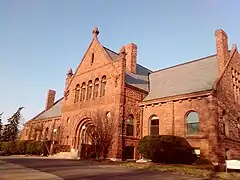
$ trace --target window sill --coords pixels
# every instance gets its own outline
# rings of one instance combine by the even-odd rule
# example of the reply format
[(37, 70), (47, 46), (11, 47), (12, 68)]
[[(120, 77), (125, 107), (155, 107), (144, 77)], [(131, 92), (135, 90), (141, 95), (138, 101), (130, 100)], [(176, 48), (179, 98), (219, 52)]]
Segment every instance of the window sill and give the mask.
[(188, 139), (201, 139), (208, 138), (206, 137), (208, 136), (199, 134), (195, 134), (193, 135), (185, 135), (185, 138)]

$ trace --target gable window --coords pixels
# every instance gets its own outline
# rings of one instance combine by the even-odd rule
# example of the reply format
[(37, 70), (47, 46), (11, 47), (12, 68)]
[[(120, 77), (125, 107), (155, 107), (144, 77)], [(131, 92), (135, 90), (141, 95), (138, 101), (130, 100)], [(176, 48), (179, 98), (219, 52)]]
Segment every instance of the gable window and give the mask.
[(197, 112), (193, 111), (192, 111), (188, 113), (186, 117), (187, 131), (187, 135), (194, 135), (199, 133), (199, 117)]
[(94, 62), (94, 53), (92, 53), (91, 60), (91, 66)]
[(100, 96), (105, 96), (106, 92), (106, 78), (105, 74), (102, 78), (101, 83), (101, 92)]
[(159, 120), (158, 116), (154, 115), (150, 118), (150, 135), (154, 135), (153, 136), (155, 135), (159, 135)]
[(86, 84), (87, 83), (83, 82), (81, 88), (81, 95), (80, 100), (83, 101), (85, 100), (86, 88)]
[(94, 84), (94, 90), (93, 97), (94, 99), (98, 97), (99, 87), (99, 80), (100, 79), (96, 78)]
[(227, 115), (225, 110), (224, 109), (222, 113), (223, 125), (223, 130), (222, 130), (224, 135), (228, 136), (229, 134), (229, 126), (227, 118)]
[(81, 85), (77, 84), (75, 90), (75, 94), (74, 103), (78, 102), (80, 93), (80, 86)]
[(92, 82), (91, 79), (88, 83), (87, 96), (87, 100), (91, 99), (92, 95)]
[(133, 120), (134, 118), (132, 114), (130, 114), (127, 119), (127, 130), (126, 135), (129, 136), (133, 136), (134, 134), (134, 124)]

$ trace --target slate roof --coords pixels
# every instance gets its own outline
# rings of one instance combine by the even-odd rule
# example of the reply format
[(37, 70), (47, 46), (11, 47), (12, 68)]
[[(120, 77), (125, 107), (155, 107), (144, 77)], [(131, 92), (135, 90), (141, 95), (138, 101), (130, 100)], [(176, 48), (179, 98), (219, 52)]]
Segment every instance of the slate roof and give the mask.
[(38, 117), (32, 118), (36, 120), (37, 120), (49, 118), (61, 116), (61, 110), (62, 106), (63, 98), (61, 98), (57, 101), (56, 101), (52, 107), (46, 111), (44, 111), (37, 116)]
[(150, 91), (143, 101), (159, 98), (167, 97), (195, 92), (198, 92), (206, 90), (211, 90), (214, 82), (218, 76), (218, 63), (216, 54), (211, 56), (207, 57), (189, 62), (171, 67), (154, 72), (149, 75), (150, 87)]

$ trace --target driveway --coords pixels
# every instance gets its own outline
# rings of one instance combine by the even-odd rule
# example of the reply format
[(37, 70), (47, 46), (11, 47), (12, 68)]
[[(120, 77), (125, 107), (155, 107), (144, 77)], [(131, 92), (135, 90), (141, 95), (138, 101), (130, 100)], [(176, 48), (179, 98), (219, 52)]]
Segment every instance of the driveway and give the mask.
[(56, 159), (43, 158), (35, 157), (37, 158), (29, 157), (13, 157), (0, 157), (0, 179), (7, 180), (71, 180), (105, 180), (109, 179), (118, 180), (127, 180), (131, 179), (142, 180), (154, 180), (158, 179), (163, 180), (202, 180), (202, 178), (196, 178), (184, 176), (174, 175), (166, 173), (134, 169), (130, 168), (122, 167), (118, 165), (111, 165), (97, 162), (83, 161), (78, 160)]

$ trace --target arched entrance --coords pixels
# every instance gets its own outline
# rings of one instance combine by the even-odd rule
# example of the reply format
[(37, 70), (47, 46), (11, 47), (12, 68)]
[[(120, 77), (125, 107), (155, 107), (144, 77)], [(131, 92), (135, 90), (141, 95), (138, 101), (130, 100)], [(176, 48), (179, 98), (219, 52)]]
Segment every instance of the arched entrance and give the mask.
[(91, 136), (93, 126), (90, 118), (83, 119), (85, 120), (80, 121), (76, 129), (75, 136), (74, 140), (75, 138), (74, 146), (78, 151), (78, 157), (82, 159), (83, 158), (89, 158), (92, 156), (94, 156), (95, 149)]

